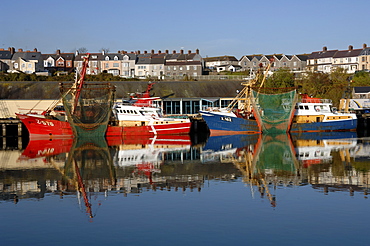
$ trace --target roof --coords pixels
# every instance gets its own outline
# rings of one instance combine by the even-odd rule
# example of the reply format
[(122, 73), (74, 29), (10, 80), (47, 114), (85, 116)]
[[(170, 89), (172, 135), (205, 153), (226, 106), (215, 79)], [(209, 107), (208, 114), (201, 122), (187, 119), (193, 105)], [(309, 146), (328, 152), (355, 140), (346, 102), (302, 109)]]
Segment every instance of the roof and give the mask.
[(354, 87), (354, 92), (357, 93), (370, 93), (370, 86), (362, 86), (358, 87)]
[(41, 57), (41, 53), (39, 52), (17, 52), (13, 55), (12, 59), (14, 60), (18, 60), (16, 59), (20, 58), (26, 61), (35, 60), (39, 60)]
[(338, 50), (328, 50), (324, 51), (322, 51), (312, 52), (309, 56), (308, 54), (308, 59), (314, 59), (329, 58), (333, 57)]
[(342, 58), (349, 57), (355, 57), (359, 56), (361, 52), (364, 49), (353, 49), (351, 50), (344, 50), (338, 51), (334, 54), (333, 58), (340, 58), (344, 57)]
[(106, 57), (109, 57), (109, 60), (114, 60), (115, 57), (118, 57), (118, 60), (122, 60), (123, 56), (122, 54), (118, 53), (106, 53), (108, 54), (104, 54), (104, 59), (105, 61)]
[(12, 57), (12, 55), (10, 51), (5, 50), (1, 50), (0, 53), (0, 59), (4, 60), (7, 59), (11, 59)]
[(228, 56), (224, 55), (226, 56), (210, 57), (204, 58), (203, 57), (204, 61), (208, 62), (217, 61), (239, 61), (233, 56)]

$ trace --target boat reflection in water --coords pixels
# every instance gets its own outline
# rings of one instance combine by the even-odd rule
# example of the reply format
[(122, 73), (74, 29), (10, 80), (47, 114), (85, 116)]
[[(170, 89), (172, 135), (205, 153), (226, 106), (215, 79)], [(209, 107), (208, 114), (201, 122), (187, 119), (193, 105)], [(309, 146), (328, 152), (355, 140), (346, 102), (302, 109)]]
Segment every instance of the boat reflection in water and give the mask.
[[(96, 209), (110, 196), (121, 194), (127, 197), (129, 193), (137, 194), (151, 190), (184, 191), (203, 190), (206, 180), (222, 180), (233, 181), (240, 179), (250, 187), (252, 196), (258, 194), (273, 206), (277, 205), (278, 190), (298, 186), (309, 186), (326, 194), (332, 191), (367, 192), (370, 181), (369, 146), (365, 139), (358, 139), (355, 133), (350, 132), (324, 133), (289, 135), (272, 135), (264, 134), (221, 136), (211, 136), (205, 143), (193, 146), (189, 136), (164, 136), (141, 138), (71, 139), (31, 140), (16, 162), (1, 166), (3, 172), (7, 174), (6, 179), (0, 180), (4, 185), (3, 198), (16, 196), (18, 200), (34, 197), (41, 198), (46, 194), (59, 195), (63, 198), (77, 196), (83, 211), (90, 217), (94, 217)], [(10, 184), (8, 180), (15, 180)]]
[[(363, 172), (363, 167), (354, 160), (359, 153), (365, 155), (367, 148), (357, 140), (356, 132), (323, 132), (314, 134), (308, 133), (300, 133), (292, 136), (288, 134), (276, 135), (267, 134), (255, 135), (211, 136), (203, 149), (201, 157), (204, 162), (217, 161), (225, 163), (233, 163), (242, 173), (244, 182), (250, 186), (253, 196), (258, 191), (262, 197), (267, 197), (273, 207), (277, 206), (275, 191), (280, 188), (309, 185), (316, 189), (321, 189), (327, 194), (330, 190), (355, 191), (361, 191), (367, 194), (369, 179), (369, 172)], [(369, 157), (369, 151), (366, 156)]]
[(76, 195), (82, 210), (83, 206), (89, 218), (93, 218), (95, 215), (93, 208), (97, 209), (101, 205), (103, 200), (108, 196), (108, 192), (129, 193), (133, 191), (138, 192), (134, 187), (143, 186), (140, 184), (149, 184), (155, 190), (155, 183), (152, 177), (154, 173), (160, 173), (160, 167), (164, 162), (163, 158), (165, 154), (174, 153), (182, 153), (185, 151), (190, 151), (191, 141), (189, 136), (183, 136), (170, 135), (158, 137), (148, 138), (149, 137), (126, 138), (116, 137), (102, 138), (96, 137), (92, 138), (56, 139), (31, 140), (23, 152), (18, 159), (18, 162), (34, 163), (41, 162), (48, 167), (59, 171), (62, 177), (55, 182), (48, 183), (58, 183), (53, 187), (45, 187), (43, 190), (47, 192), (59, 193), (61, 197), (68, 195)]

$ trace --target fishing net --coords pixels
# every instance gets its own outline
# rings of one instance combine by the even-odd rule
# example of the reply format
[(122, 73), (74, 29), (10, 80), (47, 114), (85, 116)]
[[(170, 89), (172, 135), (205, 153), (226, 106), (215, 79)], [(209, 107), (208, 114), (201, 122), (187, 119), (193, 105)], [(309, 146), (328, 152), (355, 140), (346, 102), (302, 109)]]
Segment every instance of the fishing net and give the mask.
[(297, 169), (298, 163), (294, 153), (294, 148), (289, 135), (287, 134), (277, 134), (279, 135), (271, 134), (262, 134), (262, 140), (254, 158), (254, 165), (256, 169), (260, 171), (269, 169), (274, 171), (276, 173), (284, 173), (282, 172), (294, 173)]
[(109, 122), (114, 101), (115, 87), (107, 83), (85, 83), (80, 90), (71, 84), (64, 83), (60, 85), (60, 90), (62, 94), (62, 99), (65, 110), (68, 117), (68, 121), (73, 129), (74, 136), (83, 137), (95, 137), (104, 136)]
[(258, 92), (252, 89), (252, 103), (254, 110), (254, 115), (260, 125), (261, 129), (263, 133), (279, 133), (288, 132), (290, 127), (292, 118), (294, 113), (295, 105), (298, 99), (297, 95), (296, 90), (294, 90), (287, 92), (270, 94)]

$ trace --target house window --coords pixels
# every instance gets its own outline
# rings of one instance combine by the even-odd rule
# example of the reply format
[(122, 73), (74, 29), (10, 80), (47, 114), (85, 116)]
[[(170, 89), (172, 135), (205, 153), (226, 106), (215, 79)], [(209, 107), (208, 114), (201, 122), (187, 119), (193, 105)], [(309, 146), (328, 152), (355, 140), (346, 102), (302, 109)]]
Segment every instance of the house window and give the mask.
[(179, 69), (182, 70), (183, 70), (183, 67), (181, 65)]
[(17, 69), (18, 67), (18, 63), (14, 63), (14, 68)]
[(117, 61), (118, 59), (117, 55), (116, 57), (115, 55), (114, 60)]
[(129, 63), (123, 63), (124, 68), (125, 67), (129, 67)]
[(113, 63), (113, 67), (119, 67), (119, 63)]
[(190, 70), (190, 66), (186, 66), (187, 70)]
[(105, 63), (105, 68), (109, 68), (109, 63)]
[(109, 56), (106, 56), (105, 59), (107, 61), (109, 61)]
[(193, 66), (193, 70), (197, 70), (197, 66)]

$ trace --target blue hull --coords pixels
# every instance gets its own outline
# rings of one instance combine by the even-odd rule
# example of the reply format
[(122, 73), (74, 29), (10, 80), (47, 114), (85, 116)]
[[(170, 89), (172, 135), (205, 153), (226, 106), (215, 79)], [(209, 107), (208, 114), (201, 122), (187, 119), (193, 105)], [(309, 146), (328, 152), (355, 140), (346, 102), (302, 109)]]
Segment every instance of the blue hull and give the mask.
[(291, 132), (300, 132), (321, 131), (338, 131), (355, 130), (357, 127), (357, 119), (354, 119), (350, 120), (334, 121), (328, 122), (324, 122), (304, 123), (293, 123), (291, 128)]
[(227, 117), (209, 113), (203, 115), (202, 116), (211, 132), (211, 134), (221, 135), (226, 134), (246, 134), (259, 133), (260, 131), (257, 122), (254, 120), (232, 117)]
[[(247, 134), (260, 133), (260, 130), (256, 120), (239, 118), (233, 117), (227, 117), (207, 112), (208, 113), (201, 115), (207, 124), (208, 128), (210, 129), (211, 135), (243, 134)], [(335, 121), (325, 122), (301, 123), (293, 123), (290, 132), (311, 132), (334, 131), (344, 131), (355, 130), (357, 127), (357, 119), (350, 120)]]
[(209, 137), (204, 147), (203, 146), (203, 151), (224, 151), (229, 149), (238, 148), (242, 148), (249, 145), (256, 145), (260, 137), (260, 134), (250, 134), (248, 135), (231, 135), (217, 136), (213, 136)]

